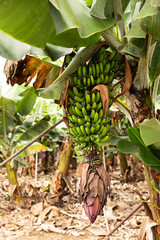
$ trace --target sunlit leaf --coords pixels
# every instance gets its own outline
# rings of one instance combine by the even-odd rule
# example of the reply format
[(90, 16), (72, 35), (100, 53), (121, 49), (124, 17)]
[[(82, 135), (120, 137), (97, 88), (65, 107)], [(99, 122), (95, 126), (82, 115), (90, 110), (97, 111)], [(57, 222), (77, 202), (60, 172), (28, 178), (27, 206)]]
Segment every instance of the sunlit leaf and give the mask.
[(0, 6), (0, 30), (15, 38), (16, 39), (34, 46), (42, 48), (45, 48), (46, 43), (50, 35), (50, 34), (54, 27), (52, 19), (49, 12), (48, 1), (46, 0), (40, 1), (42, 0), (36, 0), (28, 2), (28, 0), (15, 0), (13, 1), (8, 0), (4, 1), (1, 1)]
[(114, 17), (117, 17), (115, 16), (114, 15), (114, 5), (113, 1), (105, 0), (96, 0), (95, 2), (94, 0), (92, 7), (90, 11), (90, 14), (95, 17), (102, 19), (113, 19), (114, 21)]
[(160, 6), (160, 0), (151, 0), (151, 5), (154, 7)]
[(128, 38), (135, 38), (133, 37), (138, 38), (145, 38), (146, 34), (146, 31), (145, 33), (142, 29), (141, 30), (140, 23), (142, 21), (139, 20), (135, 21), (135, 22), (129, 31), (125, 36)]
[(22, 115), (28, 115), (31, 111), (32, 110), (37, 98), (37, 94), (35, 92), (34, 88), (32, 87), (29, 89), (28, 90), (24, 96), (18, 104), (17, 107), (17, 111), (20, 115), (24, 116)]
[(152, 16), (158, 13), (158, 8), (151, 6), (151, 2), (150, 0), (146, 0), (145, 3), (140, 11), (134, 18), (135, 19), (139, 19), (144, 18), (148, 16)]
[(92, 17), (89, 12), (89, 8), (80, 0), (65, 0), (67, 1), (59, 0), (50, 0), (50, 4), (49, 5), (52, 18), (55, 26), (56, 32), (57, 35), (69, 29), (77, 28), (81, 38), (86, 38), (94, 34), (109, 28), (114, 25), (115, 21), (106, 19), (104, 20), (97, 18)]
[(150, 119), (146, 119), (141, 123), (139, 127), (140, 129), (140, 134), (146, 146), (148, 146), (152, 144), (156, 144), (158, 143), (160, 147), (160, 124), (158, 120), (154, 118)]

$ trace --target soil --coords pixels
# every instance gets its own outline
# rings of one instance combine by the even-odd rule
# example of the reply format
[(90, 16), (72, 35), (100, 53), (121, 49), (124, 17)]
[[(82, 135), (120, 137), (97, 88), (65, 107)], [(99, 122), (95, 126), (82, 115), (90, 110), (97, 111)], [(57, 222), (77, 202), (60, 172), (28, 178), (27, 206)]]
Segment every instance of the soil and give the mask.
[[(51, 193), (45, 192), (48, 188), (48, 184), (51, 183), (53, 173), (48, 173), (46, 176), (44, 173), (38, 174), (38, 180), (35, 184), (35, 179), (32, 177), (19, 175), (18, 179), (21, 186), (24, 203), (16, 204), (9, 195), (9, 192), (12, 197), (12, 188), (8, 186), (7, 176), (5, 168), (1, 169), (0, 170), (0, 240), (40, 240), (44, 239), (51, 240), (51, 239), (58, 240), (76, 240), (80, 239), (91, 240), (103, 240), (108, 239), (107, 235), (107, 230), (105, 217), (106, 217), (110, 231), (128, 215), (133, 209), (137, 207), (140, 202), (139, 197), (134, 190), (138, 190), (145, 199), (148, 195), (148, 190), (146, 181), (132, 181), (125, 183), (121, 181), (121, 175), (118, 166), (110, 173), (111, 179), (111, 186), (112, 190), (104, 209), (100, 216), (98, 216), (94, 224), (91, 224), (85, 214), (83, 209), (83, 205), (76, 193), (72, 195), (67, 188), (65, 194), (60, 201), (52, 199)], [(130, 239), (133, 240), (138, 238), (142, 221), (145, 219), (145, 212), (143, 207), (142, 207), (127, 220), (110, 238), (110, 240), (126, 240)], [(75, 190), (78, 183), (78, 178), (75, 170), (70, 170), (69, 177), (73, 189)]]

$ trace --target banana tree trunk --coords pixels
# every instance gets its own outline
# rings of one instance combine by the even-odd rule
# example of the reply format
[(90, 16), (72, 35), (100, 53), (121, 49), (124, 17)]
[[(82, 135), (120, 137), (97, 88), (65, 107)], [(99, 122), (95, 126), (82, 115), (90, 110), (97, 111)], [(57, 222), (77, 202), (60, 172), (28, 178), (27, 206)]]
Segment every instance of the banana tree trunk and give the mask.
[(15, 169), (10, 166), (10, 162), (9, 161), (6, 165), (7, 172), (8, 178), (9, 186), (13, 185), (16, 186), (15, 191), (13, 193), (13, 199), (16, 201), (21, 202), (22, 200), (21, 194), (18, 181), (17, 178)]
[[(139, 68), (139, 71), (129, 91), (126, 95), (127, 99), (134, 122), (135, 125), (139, 123), (143, 122), (144, 119), (149, 119), (153, 117), (152, 103), (148, 78), (147, 72), (148, 70), (148, 66), (147, 59), (145, 58), (141, 60)], [(160, 194), (155, 191), (151, 182), (153, 179), (159, 186), (160, 184), (160, 173), (150, 169), (149, 167), (145, 166), (146, 178), (148, 184), (150, 200), (151, 204), (152, 217), (155, 222), (159, 225), (160, 225)], [(155, 226), (155, 230), (156, 240), (160, 239), (160, 226), (156, 227)]]
[(63, 189), (64, 191), (65, 184), (63, 180), (63, 177), (67, 175), (73, 152), (73, 141), (68, 137), (67, 137), (59, 158), (59, 163), (56, 171), (54, 176), (52, 180), (51, 189), (54, 194), (58, 194), (60, 197), (63, 193)]

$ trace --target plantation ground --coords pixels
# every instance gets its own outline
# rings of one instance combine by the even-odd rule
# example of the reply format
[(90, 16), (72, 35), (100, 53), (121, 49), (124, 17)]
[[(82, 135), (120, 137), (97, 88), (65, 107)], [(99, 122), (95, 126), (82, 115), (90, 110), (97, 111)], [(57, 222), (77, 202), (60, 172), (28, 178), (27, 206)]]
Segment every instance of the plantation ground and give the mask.
[[(33, 177), (19, 176), (19, 181), (22, 187), (22, 193), (25, 198), (25, 203), (18, 205), (9, 200), (7, 176), (5, 169), (1, 169), (0, 174), (0, 240), (40, 240), (44, 239), (51, 240), (51, 239), (58, 240), (64, 239), (69, 240), (85, 239), (86, 240), (103, 240), (108, 239), (106, 236), (107, 230), (103, 211), (92, 226), (83, 211), (83, 205), (80, 201), (79, 197), (75, 194), (74, 196), (67, 191), (60, 204), (55, 206), (56, 199), (52, 198), (50, 194), (42, 191), (51, 181), (53, 174), (44, 175), (43, 173), (39, 174), (37, 183), (35, 184)], [(110, 230), (112, 229), (122, 220), (140, 203), (138, 195), (133, 190), (137, 190), (142, 194), (144, 198), (148, 196), (147, 185), (145, 181), (122, 183), (119, 170), (118, 167), (110, 173), (112, 190), (111, 195), (105, 207), (106, 217), (107, 215)], [(145, 216), (144, 208), (142, 207), (113, 234), (110, 238), (110, 240), (120, 240), (137, 239), (141, 224)], [(69, 174), (73, 189), (75, 189), (77, 177), (75, 171), (71, 170)]]

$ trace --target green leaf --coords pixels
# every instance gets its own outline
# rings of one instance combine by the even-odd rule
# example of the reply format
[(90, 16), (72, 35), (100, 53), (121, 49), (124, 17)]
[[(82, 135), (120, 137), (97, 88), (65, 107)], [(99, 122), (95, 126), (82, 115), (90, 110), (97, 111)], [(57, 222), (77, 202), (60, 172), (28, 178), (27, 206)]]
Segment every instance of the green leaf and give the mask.
[(152, 16), (158, 13), (158, 8), (151, 6), (151, 2), (150, 0), (146, 0), (145, 3), (140, 11), (134, 18), (135, 19), (140, 19), (150, 16)]
[(129, 127), (127, 130), (128, 135), (131, 141), (132, 142), (140, 146), (146, 147), (141, 137), (138, 129), (133, 127)]
[(48, 116), (46, 116), (39, 121), (28, 129), (24, 134), (22, 134), (18, 141), (18, 142), (23, 141), (29, 141), (33, 139), (43, 132), (43, 131), (47, 129), (49, 124), (48, 123), (49, 119), (50, 120), (49, 114)]
[(145, 38), (131, 38), (128, 43), (121, 51), (121, 52), (125, 52), (132, 55), (136, 57), (144, 57), (146, 56), (147, 42), (147, 38), (143, 39)]
[(40, 48), (45, 48), (46, 43), (54, 27), (52, 19), (50, 15), (48, 4), (47, 0), (40, 1), (42, 0), (36, 0), (28, 2), (28, 0), (15, 0), (13, 1), (7, 0), (5, 1), (1, 1), (0, 6), (0, 30), (18, 40)]
[(23, 43), (2, 32), (0, 30), (0, 47), (1, 45), (0, 52), (0, 56), (10, 60), (16, 61), (23, 58), (27, 53), (31, 54), (44, 56), (48, 56), (54, 61), (67, 54), (71, 52), (72, 50), (72, 48), (67, 48), (55, 46), (51, 44), (47, 43), (45, 49), (43, 49), (31, 46), (25, 43)]
[(130, 38), (145, 38), (146, 36), (146, 32), (141, 29), (140, 26), (140, 22), (142, 21), (138, 20), (133, 24), (133, 25), (129, 31), (125, 36), (126, 37), (129, 39)]
[[(29, 156), (30, 154), (34, 155), (32, 154), (43, 151), (47, 151), (47, 150), (46, 146), (38, 142), (35, 142), (22, 152), (19, 154), (19, 156), (24, 157)], [(19, 145), (18, 143), (18, 147), (17, 145), (15, 150), (18, 151), (22, 148), (28, 143), (24, 141), (21, 141)]]
[(142, 161), (147, 165), (153, 169), (159, 172), (160, 172), (160, 159), (159, 159), (151, 153), (151, 151), (147, 147), (145, 148), (134, 143), (129, 141), (129, 139), (125, 137), (126, 138), (120, 137), (112, 136), (110, 140), (109, 141), (110, 144), (114, 145), (118, 146), (117, 147), (122, 153), (127, 154), (133, 154), (135, 155)]
[(21, 168), (26, 167), (30, 167), (30, 165), (25, 161), (23, 157), (17, 156), (17, 157), (11, 160), (10, 165), (13, 169), (14, 166), (14, 168), (23, 167)]
[(13, 131), (14, 126), (15, 127), (17, 119), (15, 118), (15, 114), (17, 109), (16, 107), (16, 103), (12, 100), (2, 97), (0, 99), (0, 135), (2, 135), (6, 137), (6, 134)]
[(102, 19), (111, 19), (109, 20), (113, 19), (114, 21), (114, 5), (113, 1), (105, 0), (96, 0), (92, 6), (91, 11), (90, 9), (90, 14), (95, 17)]
[(32, 87), (29, 89), (28, 89), (26, 93), (17, 106), (17, 111), (20, 115), (25, 116), (23, 115), (28, 115), (31, 111), (32, 110), (37, 98), (37, 94), (35, 92), (34, 88)]
[(150, 68), (150, 80), (153, 82), (160, 74), (160, 53), (159, 55), (160, 51), (160, 42), (159, 40), (156, 44), (154, 52), (152, 58)]
[(160, 40), (160, 13), (156, 14), (157, 15), (147, 17), (141, 20), (141, 24), (140, 25), (143, 30), (147, 33), (151, 35), (155, 40)]
[(50, 4), (49, 5), (52, 18), (55, 26), (56, 32), (57, 35), (68, 30), (69, 29), (74, 29), (74, 28), (78, 29), (78, 32), (81, 38), (86, 38), (96, 33), (98, 33), (113, 26), (116, 23), (112, 20), (109, 20), (105, 19), (105, 20), (97, 18), (91, 16), (89, 12), (89, 8), (80, 0), (65, 0), (67, 1), (59, 0), (50, 0)]
[(140, 134), (142, 138), (142, 139), (146, 146), (148, 146), (152, 144), (156, 144), (158, 143), (160, 147), (160, 124), (158, 120), (154, 118), (151, 119), (145, 119), (139, 126), (140, 130)]

